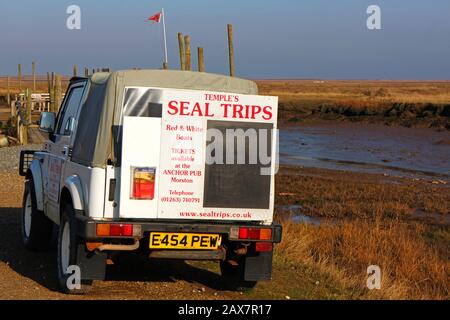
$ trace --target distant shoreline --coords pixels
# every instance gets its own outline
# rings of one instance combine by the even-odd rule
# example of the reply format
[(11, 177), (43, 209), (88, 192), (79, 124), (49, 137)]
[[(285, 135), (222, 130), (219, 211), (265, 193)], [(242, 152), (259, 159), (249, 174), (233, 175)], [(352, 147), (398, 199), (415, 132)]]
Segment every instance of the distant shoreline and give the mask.
[(319, 120), (340, 121), (349, 121), (379, 123), (409, 127), (427, 127), (450, 130), (450, 81), (434, 81), (390, 80), (386, 81), (378, 80), (307, 80), (303, 79), (291, 80), (257, 80), (260, 95), (279, 96), (279, 113), (280, 125), (296, 125), (302, 122)]
[(261, 79), (253, 78), (249, 79), (256, 82), (260, 81), (265, 82), (291, 82), (289, 81), (298, 82), (309, 82), (313, 81), (328, 82), (367, 82), (382, 83), (380, 82), (393, 83), (397, 82), (400, 83), (450, 83), (450, 79), (435, 79), (437, 80), (429, 79), (424, 80), (402, 79), (389, 80), (383, 79), (332, 79), (310, 78), (312, 79), (307, 78), (303, 79), (304, 78), (265, 78)]

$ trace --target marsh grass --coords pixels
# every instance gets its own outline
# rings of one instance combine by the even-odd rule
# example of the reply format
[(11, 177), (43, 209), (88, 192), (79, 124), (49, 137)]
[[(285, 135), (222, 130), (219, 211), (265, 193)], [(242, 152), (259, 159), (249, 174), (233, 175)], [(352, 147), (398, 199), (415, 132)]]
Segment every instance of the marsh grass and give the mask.
[(308, 103), (327, 102), (349, 102), (353, 101), (354, 105), (359, 105), (367, 103), (375, 105), (385, 102), (424, 103), (445, 104), (450, 103), (450, 81), (367, 81), (363, 80), (359, 81), (340, 81), (334, 80), (321, 82), (312, 80), (261, 80), (257, 81), (261, 94), (278, 95), (281, 102), (304, 102)]
[[(396, 221), (385, 222), (356, 220), (343, 222), (338, 224), (325, 224), (318, 226), (303, 224), (295, 224), (288, 220), (283, 220), (283, 240), (276, 250), (276, 259), (313, 268), (328, 276), (330, 280), (347, 289), (350, 297), (365, 299), (448, 299), (448, 283), (449, 263), (439, 246), (425, 241), (423, 235), (426, 228), (420, 224), (409, 225)], [(366, 270), (369, 265), (380, 265), (382, 278), (380, 290), (368, 290), (366, 286), (367, 275)]]
[(301, 204), (305, 215), (339, 218), (347, 217), (358, 218), (387, 218), (394, 219), (411, 217), (416, 210), (434, 214), (443, 215), (450, 214), (450, 192), (448, 186), (435, 185), (425, 181), (413, 181), (412, 179), (390, 178), (381, 175), (309, 168), (299, 168), (288, 166), (282, 166), (280, 172), (276, 175), (277, 187), (276, 203), (282, 205)]
[[(304, 266), (318, 271), (347, 291), (346, 297), (364, 299), (448, 299), (450, 242), (450, 229), (449, 225), (414, 218), (410, 213), (416, 208), (443, 216), (449, 213), (450, 199), (448, 187), (437, 187), (426, 182), (411, 182), (407, 179), (388, 178), (376, 175), (282, 166), (277, 178), (277, 203), (286, 205), (296, 203), (302, 206), (302, 213), (310, 216), (334, 218), (318, 225), (293, 223), (291, 217), (285, 214), (278, 214), (277, 219), (283, 224), (283, 239), (276, 249), (276, 258), (287, 263)], [(382, 273), (382, 290), (367, 290), (366, 285), (367, 276), (366, 271), (369, 265), (379, 265)]]
[(387, 124), (397, 124), (409, 127), (421, 127), (450, 128), (450, 81), (363, 81), (325, 81), (303, 80), (259, 80), (258, 83), (261, 95), (274, 95), (279, 97), (279, 117), (281, 125), (319, 118), (329, 120), (344, 120), (378, 122), (383, 122)]

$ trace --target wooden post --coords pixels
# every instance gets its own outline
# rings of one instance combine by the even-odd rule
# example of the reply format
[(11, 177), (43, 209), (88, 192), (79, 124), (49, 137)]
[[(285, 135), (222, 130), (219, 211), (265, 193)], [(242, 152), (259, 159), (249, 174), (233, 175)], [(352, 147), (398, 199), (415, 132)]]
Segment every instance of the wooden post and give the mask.
[(25, 130), (26, 128), (26, 144), (28, 144), (28, 129), (32, 123), (32, 111), (33, 107), (32, 96), (33, 91), (29, 89), (26, 90), (27, 101), (26, 110), (26, 114), (27, 124)]
[(229, 60), (230, 76), (233, 77), (235, 76), (235, 71), (234, 54), (233, 35), (233, 28), (231, 24), (228, 24), (227, 29), (228, 27), (228, 38), (229, 56)]
[(178, 33), (179, 50), (180, 60), (180, 70), (184, 71), (185, 69), (185, 53), (184, 48), (183, 37), (182, 33)]
[(22, 88), (22, 69), (21, 64), (18, 64), (18, 78), (19, 88), (19, 92), (21, 92)]
[(33, 60), (32, 65), (32, 70), (33, 86), (33, 92), (36, 92), (36, 64)]
[[(18, 119), (17, 114), (18, 110), (16, 108), (15, 103), (12, 104), (13, 110), (13, 116), (17, 117), (16, 118), (16, 120)], [(16, 101), (16, 102), (20, 100), (20, 98), (18, 94), (15, 94), (14, 96), (14, 100), (12, 101)]]
[(61, 105), (62, 99), (62, 80), (60, 75), (56, 75), (55, 78), (55, 89), (54, 87), (55, 95), (55, 112), (58, 112)]
[(48, 87), (49, 99), (47, 107), (47, 111), (52, 111), (51, 108), (51, 84), (50, 80), (51, 81), (49, 72), (47, 72), (47, 81)]
[(205, 71), (204, 58), (204, 49), (202, 47), (198, 47), (198, 70), (199, 72), (203, 72)]
[(24, 145), (28, 144), (28, 128), (31, 122), (31, 93), (28, 87), (25, 91), (25, 102), (24, 100), (25, 107), (21, 114), (24, 118), (22, 119), (23, 123), (22, 132), (22, 144)]
[(16, 117), (16, 121), (17, 135), (19, 142), (20, 145), (23, 145), (23, 127), (20, 121), (20, 117)]
[[(17, 112), (16, 108), (15, 103), (11, 103), (11, 115), (16, 118), (16, 122), (17, 120)], [(14, 96), (14, 97), (13, 101), (17, 102), (18, 101), (18, 97), (16, 93)]]
[(56, 102), (55, 87), (55, 74), (53, 71), (51, 74), (51, 86), (52, 92), (51, 96), (52, 106), (52, 110), (53, 112), (57, 112)]
[(8, 106), (11, 106), (11, 102), (10, 87), (10, 78), (11, 77), (7, 76), (7, 100)]
[(50, 75), (48, 71), (47, 73), (47, 77), (48, 91), (50, 94), (50, 89), (51, 85), (50, 80)]
[(73, 76), (76, 77), (77, 75), (77, 66), (75, 63), (73, 66)]
[(191, 57), (190, 42), (190, 38), (187, 34), (184, 38), (185, 46), (185, 70), (190, 71), (191, 71)]
[(55, 105), (54, 86), (54, 73), (52, 72), (50, 76), (50, 73), (47, 73), (48, 88), (49, 96), (49, 111), (51, 112), (55, 112)]
[(31, 113), (32, 107), (31, 90), (27, 88), (25, 92), (26, 102), (26, 111), (25, 115), (27, 126), (30, 124), (31, 124)]

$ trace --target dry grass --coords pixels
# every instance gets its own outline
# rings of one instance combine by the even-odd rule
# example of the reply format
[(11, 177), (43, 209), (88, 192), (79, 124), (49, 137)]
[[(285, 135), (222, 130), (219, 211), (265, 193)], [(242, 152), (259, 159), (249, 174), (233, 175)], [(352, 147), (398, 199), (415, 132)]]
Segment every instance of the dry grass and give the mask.
[[(36, 83), (36, 92), (48, 92), (48, 85), (46, 76), (39, 75), (41, 76), (37, 76)], [(16, 94), (20, 93), (19, 86), (19, 82), (17, 77), (10, 77), (10, 94)], [(24, 76), (21, 84), (22, 90), (27, 88), (31, 89), (33, 88), (33, 84), (31, 76)], [(7, 81), (6, 77), (1, 76), (0, 79), (0, 96), (3, 96), (7, 94)], [(69, 78), (63, 78), (62, 81), (63, 89), (65, 89), (68, 83)]]
[(369, 103), (376, 105), (385, 102), (422, 103), (447, 104), (450, 103), (450, 81), (351, 81), (328, 81), (298, 80), (262, 80), (257, 81), (261, 94), (278, 95), (281, 102), (295, 102), (312, 103), (335, 102), (346, 103), (351, 102), (362, 105)]
[[(450, 103), (450, 81), (339, 81), (335, 80), (331, 81), (297, 80), (256, 80), (261, 94), (279, 96), (281, 104), (294, 103), (305, 106), (312, 105), (317, 105), (328, 102), (348, 105), (363, 106), (368, 105), (379, 106), (389, 102), (448, 104)], [(39, 75), (36, 82), (38, 91), (47, 91), (47, 80), (45, 75)], [(19, 85), (17, 77), (10, 77), (10, 84), (13, 93), (19, 93)], [(7, 86), (6, 77), (2, 76), (0, 79), (0, 95), (6, 94), (6, 90)], [(24, 76), (22, 80), (22, 88), (32, 88), (32, 83), (31, 76)], [(64, 77), (63, 82), (66, 83), (69, 79)]]
[(344, 217), (363, 218), (403, 218), (410, 217), (417, 210), (432, 214), (445, 215), (450, 213), (450, 194), (448, 186), (436, 185), (423, 181), (414, 181), (410, 179), (392, 178), (369, 174), (344, 172), (309, 168), (300, 168), (284, 166), (276, 177), (277, 185), (277, 194), (276, 203), (286, 205), (301, 204), (303, 208), (303, 213), (312, 216), (318, 216), (340, 218)]
[[(347, 289), (351, 298), (372, 299), (448, 299), (448, 276), (449, 272), (448, 251), (443, 251), (438, 245), (427, 243), (424, 238), (424, 226), (419, 224), (411, 226), (393, 221), (382, 223), (378, 222), (357, 221), (345, 222), (335, 225), (322, 225), (318, 227), (305, 224), (294, 224), (285, 220), (283, 224), (283, 241), (276, 249), (276, 259), (281, 259), (289, 263), (304, 265), (318, 270), (329, 277), (334, 282)], [(366, 271), (369, 265), (380, 265), (382, 278), (380, 290), (367, 290), (366, 285), (367, 276)]]
[(258, 82), (261, 94), (279, 96), (279, 116), (281, 124), (294, 123), (298, 121), (313, 120), (319, 118), (323, 119), (340, 120), (350, 119), (356, 121), (384, 122), (388, 124), (397, 124), (409, 127), (430, 127), (450, 129), (450, 81), (435, 82), (431, 81), (420, 82), (416, 81), (318, 81), (309, 80), (263, 80)]
[[(281, 215), (276, 216), (283, 224), (283, 241), (276, 249), (276, 259), (295, 265), (302, 265), (314, 270), (318, 270), (332, 283), (336, 283), (347, 290), (347, 298), (366, 299), (448, 299), (450, 238), (450, 228), (448, 224), (440, 224), (434, 220), (428, 220), (411, 216), (413, 211), (419, 209), (427, 213), (444, 217), (450, 210), (450, 192), (447, 186), (438, 187), (427, 182), (365, 174), (283, 166), (277, 176), (277, 204), (291, 205), (295, 203), (302, 206), (302, 213), (310, 216), (333, 217), (331, 221), (325, 221), (320, 226), (292, 223), (289, 216)], [(382, 290), (367, 290), (366, 285), (367, 276), (366, 271), (369, 265), (379, 265), (382, 271)]]

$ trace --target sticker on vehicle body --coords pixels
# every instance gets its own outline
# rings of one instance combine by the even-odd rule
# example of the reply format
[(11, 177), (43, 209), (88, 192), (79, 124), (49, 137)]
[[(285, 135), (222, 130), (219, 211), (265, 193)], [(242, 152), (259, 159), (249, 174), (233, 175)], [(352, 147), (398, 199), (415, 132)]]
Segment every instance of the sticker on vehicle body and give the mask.
[(49, 162), (49, 169), (48, 190), (47, 195), (50, 200), (56, 202), (54, 203), (58, 203), (59, 200), (60, 182), (62, 167), (62, 159), (61, 159), (54, 157), (50, 157)]

